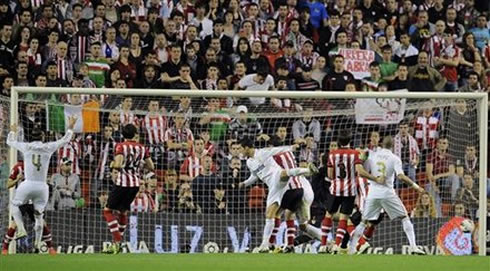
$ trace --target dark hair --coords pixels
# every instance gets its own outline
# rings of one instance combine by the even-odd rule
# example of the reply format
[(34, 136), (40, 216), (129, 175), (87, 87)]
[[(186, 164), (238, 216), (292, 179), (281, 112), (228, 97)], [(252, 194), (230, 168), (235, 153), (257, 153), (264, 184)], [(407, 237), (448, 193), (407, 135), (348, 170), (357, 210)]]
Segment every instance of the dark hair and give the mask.
[(282, 143), (280, 138), (276, 135), (275, 135), (271, 136), (271, 137), (268, 142), (267, 142), (269, 146), (277, 147), (283, 145), (283, 143)]
[(385, 45), (382, 47), (382, 51), (389, 51), (387, 50), (392, 51), (392, 47), (388, 44), (386, 45)]
[(30, 140), (31, 142), (38, 141), (42, 141), (43, 139), (44, 133), (40, 127), (38, 126), (34, 126), (32, 131), (30, 135)]
[(476, 72), (474, 71), (470, 71), (468, 74), (468, 78), (472, 75), (478, 76), (477, 77), (478, 81), (480, 79), (480, 75)]
[(131, 7), (127, 4), (124, 5), (119, 8), (119, 14), (123, 14), (121, 13), (125, 12), (131, 13)]
[(239, 141), (239, 143), (242, 147), (246, 147), (253, 148), (254, 146), (254, 142), (251, 138), (247, 137), (245, 137)]
[(264, 77), (264, 79), (268, 77), (267, 76), (270, 74), (264, 69), (258, 69), (257, 71), (257, 75), (262, 76), (260, 77)]
[(341, 17), (340, 16), (340, 12), (339, 14), (338, 10), (332, 10), (329, 14), (330, 17), (335, 16)]
[(407, 68), (408, 70), (408, 65), (405, 63), (400, 63), (398, 64), (398, 68), (399, 68), (403, 66)]
[(344, 129), (340, 131), (338, 137), (338, 142), (340, 146), (346, 146), (350, 144), (351, 138), (352, 137), (351, 130), (347, 129)]
[(369, 65), (369, 67), (379, 67), (379, 63), (376, 61), (372, 61)]
[(122, 129), (122, 134), (125, 140), (126, 139), (132, 139), (136, 136), (137, 130), (137, 128), (132, 124), (126, 124)]

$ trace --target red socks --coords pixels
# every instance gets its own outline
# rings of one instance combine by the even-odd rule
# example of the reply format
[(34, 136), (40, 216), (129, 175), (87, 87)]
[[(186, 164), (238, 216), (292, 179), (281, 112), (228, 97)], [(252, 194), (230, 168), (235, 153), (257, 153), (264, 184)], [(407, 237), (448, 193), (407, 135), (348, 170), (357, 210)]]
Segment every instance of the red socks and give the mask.
[(128, 220), (127, 215), (120, 212), (118, 222), (119, 231), (121, 235), (122, 236), (123, 236), (125, 231)]
[(374, 226), (370, 226), (365, 229), (363, 235), (360, 239), (358, 243), (357, 248), (358, 249), (365, 243), (369, 241), (372, 237), (374, 233), (375, 228)]
[(340, 245), (343, 239), (346, 232), (347, 226), (347, 220), (343, 219), (342, 219), (340, 220), (339, 221), (339, 225), (338, 225), (336, 233), (336, 237), (335, 242), (337, 246), (341, 246)]
[(294, 220), (288, 220), (286, 221), (287, 229), (287, 246), (292, 246), (294, 245), (294, 241), (296, 230), (295, 223), (294, 225)]
[(278, 218), (275, 218), (274, 224), (274, 228), (270, 237), (269, 242), (271, 244), (275, 244), (276, 242), (276, 238), (281, 222), (282, 221)]
[(104, 210), (103, 213), (105, 219), (107, 223), (109, 230), (113, 236), (113, 241), (117, 243), (118, 243), (121, 241), (122, 237), (120, 233), (119, 228), (118, 222), (116, 218), (113, 214), (111, 210)]
[(321, 225), (322, 236), (321, 240), (321, 244), (322, 246), (326, 245), (327, 241), (327, 237), (332, 228), (332, 221), (331, 217), (324, 217), (324, 218)]
[(52, 236), (50, 230), (47, 226), (48, 225), (44, 225), (43, 230), (42, 237), (42, 241), (44, 241), (49, 249), (50, 248), (52, 247)]
[(14, 240), (14, 236), (16, 229), (14, 228), (8, 228), (8, 229), (4, 238), (2, 245), (2, 250), (8, 249), (8, 248), (10, 241)]

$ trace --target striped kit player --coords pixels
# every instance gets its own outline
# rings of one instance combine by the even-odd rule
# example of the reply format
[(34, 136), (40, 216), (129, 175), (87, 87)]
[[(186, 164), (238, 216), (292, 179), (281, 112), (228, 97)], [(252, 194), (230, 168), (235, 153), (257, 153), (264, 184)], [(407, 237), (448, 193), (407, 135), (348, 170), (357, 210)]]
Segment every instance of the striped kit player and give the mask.
[(113, 238), (113, 244), (103, 250), (104, 253), (117, 254), (121, 249), (120, 245), (128, 220), (127, 214), (133, 201), (138, 193), (141, 179), (142, 162), (144, 162), (143, 166), (150, 171), (154, 171), (154, 165), (147, 148), (136, 141), (139, 137), (136, 126), (132, 124), (128, 124), (123, 127), (122, 132), (125, 141), (116, 145), (114, 160), (111, 167), (114, 186), (110, 194), (106, 205), (103, 211), (103, 214)]

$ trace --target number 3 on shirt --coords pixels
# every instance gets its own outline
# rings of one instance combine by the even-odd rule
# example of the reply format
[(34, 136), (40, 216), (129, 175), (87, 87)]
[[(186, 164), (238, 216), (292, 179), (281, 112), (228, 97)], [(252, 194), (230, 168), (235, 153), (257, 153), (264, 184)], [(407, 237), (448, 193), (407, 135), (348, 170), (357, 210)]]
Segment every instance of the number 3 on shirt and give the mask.
[(378, 167), (378, 171), (381, 175), (382, 176), (386, 177), (386, 167), (385, 163), (380, 161), (381, 162), (377, 162), (376, 164)]
[(38, 154), (33, 154), (32, 157), (32, 164), (36, 167), (37, 171), (41, 171), (40, 170), (42, 166), (41, 160), (41, 156)]
[(344, 165), (343, 161), (339, 161), (338, 165), (337, 166), (336, 173), (337, 171), (337, 179), (345, 179), (347, 175), (345, 163)]

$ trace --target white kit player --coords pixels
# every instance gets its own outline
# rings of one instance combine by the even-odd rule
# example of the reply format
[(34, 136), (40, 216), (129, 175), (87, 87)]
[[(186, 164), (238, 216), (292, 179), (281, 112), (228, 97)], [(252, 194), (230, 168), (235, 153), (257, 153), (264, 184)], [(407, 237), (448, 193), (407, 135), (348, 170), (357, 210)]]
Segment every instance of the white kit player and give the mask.
[[(316, 168), (312, 167), (308, 168), (298, 168), (284, 169), (280, 167), (272, 157), (274, 155), (282, 152), (293, 151), (300, 146), (296, 145), (281, 147), (255, 149), (252, 140), (245, 138), (240, 143), (243, 149), (243, 154), (247, 158), (247, 165), (252, 175), (245, 181), (239, 184), (239, 187), (248, 186), (254, 183), (260, 179), (268, 186), (268, 193), (266, 205), (266, 222), (264, 228), (262, 243), (259, 249), (260, 252), (268, 252), (270, 248), (269, 239), (274, 228), (274, 220), (279, 210), (284, 194), (289, 188), (289, 181), (290, 177), (298, 176), (316, 173)], [(300, 201), (303, 197), (303, 191), (301, 194), (295, 193)]]
[(416, 246), (414, 227), (408, 216), (406, 209), (401, 200), (398, 196), (393, 186), (394, 185), (395, 175), (401, 180), (410, 185), (420, 193), (425, 191), (403, 173), (401, 158), (392, 153), (393, 141), (392, 136), (388, 136), (383, 139), (382, 147), (369, 153), (369, 156), (366, 162), (367, 168), (372, 174), (377, 177), (384, 176), (384, 181), (378, 182), (369, 180), (369, 192), (366, 199), (363, 214), (363, 221), (369, 222), (361, 222), (357, 227), (353, 236), (350, 253), (355, 253), (357, 249), (359, 254), (366, 251), (370, 244), (365, 242), (359, 247), (357, 243), (363, 234), (363, 239), (371, 237), (374, 230), (374, 225), (368, 221), (376, 221), (380, 215), (382, 208), (391, 220), (401, 218), (403, 229), (409, 241), (411, 253), (421, 255), (426, 254)]
[(43, 213), (48, 201), (49, 191), (46, 181), (49, 167), (49, 162), (53, 153), (61, 147), (69, 143), (73, 135), (73, 128), (77, 120), (77, 117), (68, 117), (67, 133), (60, 140), (53, 142), (43, 143), (44, 135), (40, 129), (34, 129), (32, 136), (32, 142), (17, 142), (17, 124), (12, 125), (7, 140), (8, 145), (18, 150), (22, 153), (24, 159), (25, 181), (18, 186), (16, 193), (11, 205), (12, 216), (18, 228), (17, 233), (17, 238), (22, 238), (27, 236), (19, 206), (21, 206), (31, 200), (34, 206), (35, 229), (35, 249), (40, 245), (43, 226)]

